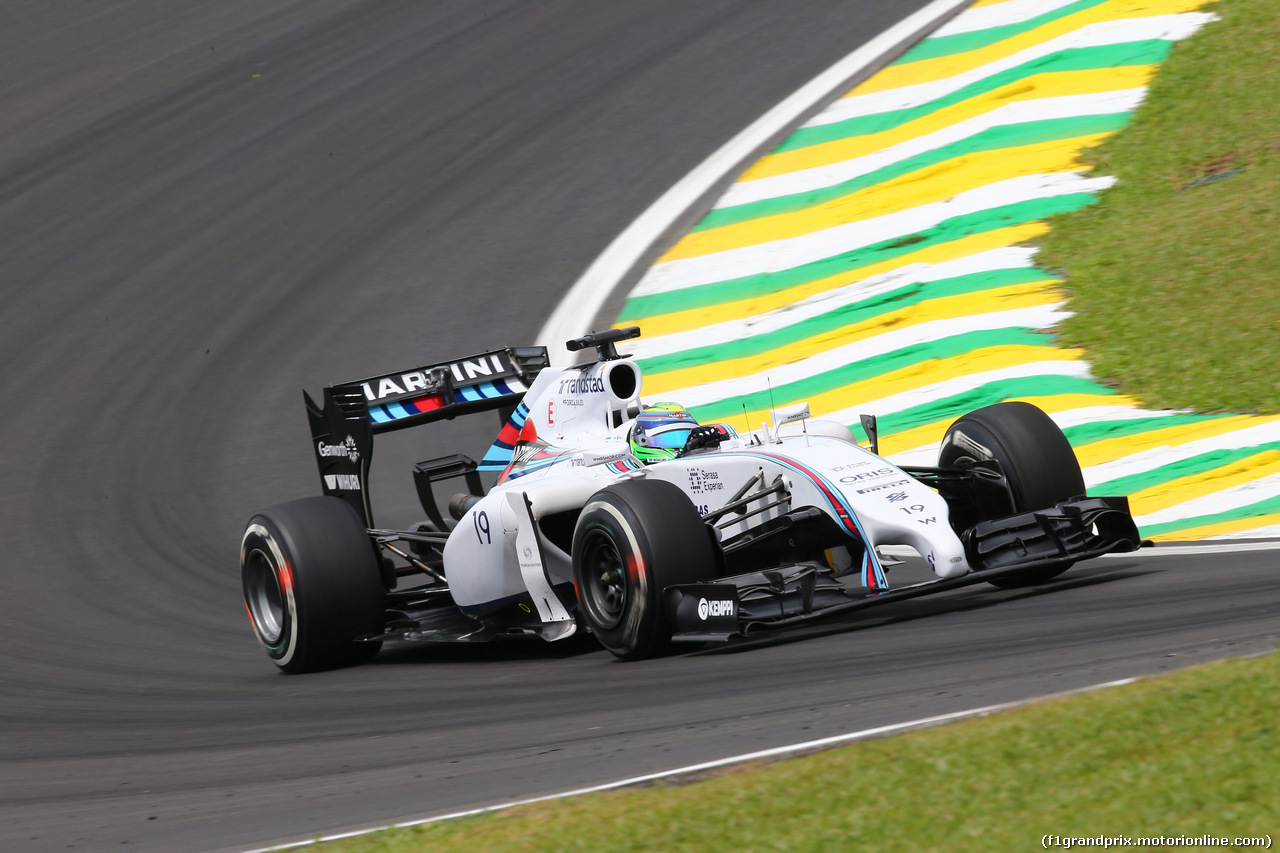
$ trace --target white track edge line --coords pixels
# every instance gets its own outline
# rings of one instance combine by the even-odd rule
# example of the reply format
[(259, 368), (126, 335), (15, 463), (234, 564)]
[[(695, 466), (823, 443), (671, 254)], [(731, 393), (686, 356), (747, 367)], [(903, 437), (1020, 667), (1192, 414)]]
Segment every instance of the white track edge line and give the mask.
[(352, 831), (247, 851), (245, 853), (269, 853), (339, 840), (395, 829), (408, 828), (448, 820), (500, 811), (522, 806), (634, 786), (675, 777), (696, 774), (729, 766), (825, 749), (843, 744), (916, 729), (926, 728), (1022, 707), (1042, 701), (1127, 685), (1137, 681), (1137, 676), (1087, 686), (1083, 688), (923, 718), (740, 755), (563, 792), (361, 830)]
[(1184, 545), (1165, 543), (1159, 543), (1153, 548), (1143, 548), (1137, 551), (1104, 554), (1102, 558), (1163, 557), (1214, 555), (1270, 551), (1280, 550), (1280, 541), (1271, 540), (1262, 542), (1236, 543), (1223, 542), (1219, 544), (1201, 545)]
[[(1099, 559), (1112, 558), (1154, 557), (1212, 555), (1258, 552), (1280, 550), (1280, 539), (1270, 539), (1265, 541), (1251, 542), (1224, 541), (1211, 544), (1184, 544), (1165, 542), (1159, 542), (1152, 547), (1126, 552), (1116, 552), (1100, 555)], [(913, 547), (903, 545), (877, 545), (877, 551), (892, 557), (914, 557), (919, 556)]]
[(548, 347), (552, 365), (563, 366), (570, 362), (569, 353), (563, 350), (563, 342), (584, 334), (614, 290), (644, 255), (680, 217), (723, 178), (778, 133), (854, 77), (911, 38), (972, 0), (935, 0), (843, 58), (761, 116), (676, 183), (610, 243), (574, 283), (543, 326), (534, 342)]
[[(448, 820), (506, 810), (516, 807), (639, 785), (671, 778), (690, 775), (730, 766), (818, 750), (886, 735), (953, 722), (1026, 706), (1037, 702), (1130, 684), (1139, 679), (1133, 677), (1097, 684), (1074, 690), (1050, 694), (873, 728), (740, 755), (542, 796), (330, 835), (250, 850), (244, 853), (271, 853), (401, 828), (407, 828)], [(1280, 550), (1280, 540), (1255, 543), (1224, 543), (1220, 545), (1159, 545), (1155, 548), (1121, 554), (1108, 554), (1103, 557), (1162, 556), (1186, 556)]]

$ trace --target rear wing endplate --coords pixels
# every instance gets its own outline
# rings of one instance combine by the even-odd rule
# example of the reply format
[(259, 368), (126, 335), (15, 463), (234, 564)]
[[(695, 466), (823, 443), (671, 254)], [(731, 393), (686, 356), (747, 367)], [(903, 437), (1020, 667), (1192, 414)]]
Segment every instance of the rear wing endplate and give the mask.
[(513, 409), (520, 402), (536, 375), (549, 364), (546, 347), (519, 347), (491, 351), (475, 356), (325, 387), (320, 406), (304, 390), (304, 398), (324, 494), (341, 498), (352, 505), (370, 528), (373, 524), (367, 486), (374, 435), (479, 412)]

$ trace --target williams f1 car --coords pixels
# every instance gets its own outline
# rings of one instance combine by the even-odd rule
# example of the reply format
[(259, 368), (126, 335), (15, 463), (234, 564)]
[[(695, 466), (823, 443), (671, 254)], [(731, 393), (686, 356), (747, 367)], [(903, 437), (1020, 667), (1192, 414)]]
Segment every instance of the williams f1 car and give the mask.
[[(899, 467), (878, 455), (875, 417), (861, 417), (870, 447), (860, 446), (847, 425), (810, 418), (807, 403), (773, 410), (773, 423), (743, 434), (725, 424), (700, 424), (677, 403), (641, 404), (641, 368), (615, 346), (640, 334), (634, 326), (568, 341), (570, 351), (596, 349), (595, 361), (562, 369), (550, 367), (545, 347), (511, 348), (325, 388), (320, 404), (304, 393), (323, 494), (270, 507), (251, 517), (241, 544), (242, 589), (254, 632), (270, 658), (289, 674), (352, 664), (371, 658), (386, 640), (481, 642), (516, 635), (558, 641), (586, 630), (622, 660), (655, 656), (687, 643), (717, 642), (980, 581), (1011, 588), (1045, 582), (1080, 560), (1141, 545), (1125, 497), (1087, 497), (1079, 465), (1065, 436), (1044, 412), (1024, 402), (1004, 402), (964, 414), (946, 431), (936, 467)], [(378, 527), (369, 502), (368, 480), (374, 435), (466, 415), (498, 411), (502, 428), (480, 463), (459, 454), (420, 461), (412, 472), (426, 518), (402, 530)], [(936, 579), (897, 587), (887, 583), (882, 547), (907, 545), (927, 561)], [(465, 487), (440, 508), (438, 489), (450, 479)], [(496, 485), (484, 491), (480, 471), (497, 471)]]

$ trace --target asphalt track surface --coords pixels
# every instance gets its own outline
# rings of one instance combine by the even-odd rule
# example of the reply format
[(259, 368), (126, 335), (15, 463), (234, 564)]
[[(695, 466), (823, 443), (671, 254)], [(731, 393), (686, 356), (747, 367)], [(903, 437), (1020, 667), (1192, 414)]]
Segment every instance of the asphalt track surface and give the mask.
[[(358, 670), (281, 677), (253, 641), (240, 600), (236, 550), (242, 525), (256, 508), (318, 491), (298, 390), (529, 340), (562, 292), (610, 239), (682, 174), (779, 99), (923, 2), (806, 2), (803, 17), (788, 3), (403, 2), (5, 2), (0, 2), (0, 450), (0, 649), (0, 850), (231, 850), (532, 796), (888, 723), (1033, 696), (1276, 646), (1280, 597), (1274, 554), (1108, 559), (1079, 567), (1041, 591), (976, 589), (894, 606), (779, 642), (627, 665), (586, 644), (392, 648)], [(380, 440), (374, 470), (374, 505), (383, 524), (420, 518), (407, 473), (411, 462), (442, 452), (482, 453), (492, 428), (485, 419)]]

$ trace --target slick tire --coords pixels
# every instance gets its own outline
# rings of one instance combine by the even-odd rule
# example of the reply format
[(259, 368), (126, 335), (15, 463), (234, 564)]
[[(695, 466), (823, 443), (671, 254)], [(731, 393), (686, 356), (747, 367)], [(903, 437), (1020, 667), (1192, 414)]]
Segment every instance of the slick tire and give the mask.
[[(1080, 467), (1068, 440), (1056, 424), (1039, 408), (1024, 402), (1003, 402), (967, 413), (949, 427), (940, 452), (939, 467), (950, 467), (983, 460), (988, 454), (998, 462), (1008, 482), (1011, 502), (1002, 512), (991, 513), (977, 521), (1052, 507), (1061, 501), (1084, 495), (1086, 491)], [(1067, 570), (1074, 561), (1064, 561), (1011, 573), (989, 581), (999, 588), (1016, 588), (1043, 583)]]
[(612, 485), (591, 496), (577, 520), (572, 545), (574, 580), (583, 619), (605, 648), (622, 660), (640, 660), (670, 651), (673, 629), (666, 615), (662, 591), (669, 585), (710, 581), (716, 574), (716, 558), (711, 533), (688, 498), (674, 485), (660, 480), (633, 480)]
[(267, 654), (283, 672), (293, 674), (360, 664), (376, 654), (382, 643), (355, 641), (360, 636), (382, 633), (385, 622), (385, 591), (376, 557), (362, 520), (346, 502), (332, 497), (312, 497), (273, 506), (254, 515), (246, 527), (241, 546), (242, 586), (246, 605), (255, 634)]

